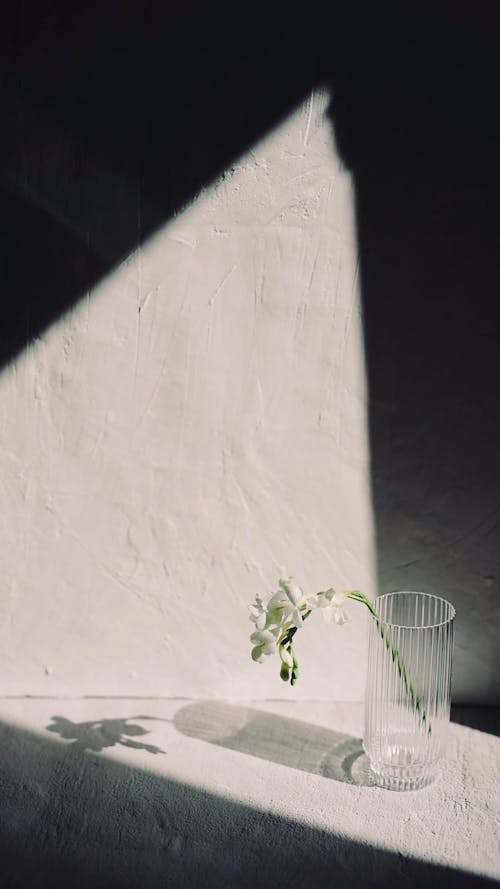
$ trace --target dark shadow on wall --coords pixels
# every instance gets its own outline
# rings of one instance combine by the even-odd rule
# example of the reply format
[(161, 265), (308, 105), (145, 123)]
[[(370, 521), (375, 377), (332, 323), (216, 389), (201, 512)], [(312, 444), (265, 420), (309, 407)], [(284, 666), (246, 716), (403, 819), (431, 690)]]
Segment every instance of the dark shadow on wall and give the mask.
[(227, 885), (234, 889), (304, 889), (307, 885), (319, 889), (386, 886), (391, 877), (409, 887), (431, 884), (439, 889), (471, 889), (499, 885), (495, 880), (411, 859), (237, 803), (177, 781), (117, 763), (40, 737), (6, 724), (0, 724), (1, 749), (0, 778), (2, 801), (0, 816), (1, 885), (13, 889), (161, 889), (218, 889)]
[(0, 15), (0, 111), (2, 123), (0, 150), (1, 243), (0, 292), (2, 319), (0, 366), (13, 357), (98, 280), (196, 196), (218, 173), (231, 178), (236, 158), (291, 111), (314, 84), (314, 23), (276, 15), (235, 17), (209, 11), (203, 4), (173, 5), (95, 2), (70, 4), (57, 0), (49, 4), (29, 1), (4, 7)]
[(459, 4), (421, 4), (357, 10), (344, 18), (333, 52), (331, 117), (341, 155), (354, 175), (367, 369), (370, 397), (369, 433), (379, 590), (421, 590), (441, 594), (457, 605), (454, 684), (460, 691), (460, 703), (500, 702), (500, 310), (500, 116), (497, 112), (500, 93), (500, 68), (494, 24), (484, 4), (464, 10)]

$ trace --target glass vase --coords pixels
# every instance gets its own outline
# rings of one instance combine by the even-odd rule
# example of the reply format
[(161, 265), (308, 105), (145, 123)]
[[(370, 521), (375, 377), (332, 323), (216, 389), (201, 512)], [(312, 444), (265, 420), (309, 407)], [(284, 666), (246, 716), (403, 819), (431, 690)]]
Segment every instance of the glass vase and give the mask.
[(379, 595), (373, 602), (377, 617), (370, 617), (367, 684), (366, 690), (364, 746), (377, 784), (392, 790), (417, 790), (435, 780), (445, 748), (450, 709), (451, 666), (452, 662), (454, 607), (443, 598), (420, 592), (400, 591)]

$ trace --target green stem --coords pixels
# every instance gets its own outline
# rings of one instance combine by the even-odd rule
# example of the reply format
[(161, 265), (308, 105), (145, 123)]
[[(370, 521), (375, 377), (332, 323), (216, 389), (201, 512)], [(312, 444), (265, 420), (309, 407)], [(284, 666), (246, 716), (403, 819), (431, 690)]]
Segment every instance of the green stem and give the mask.
[[(407, 674), (406, 668), (397, 649), (392, 643), (372, 602), (365, 594), (358, 590), (346, 591), (346, 596), (365, 605), (375, 620), (380, 636), (391, 655), (393, 663), (397, 665), (398, 672), (410, 701), (418, 715), (420, 723), (427, 725), (428, 733), (431, 734), (431, 727), (421, 698), (416, 694), (412, 683)], [(279, 647), (287, 650), (292, 658), (292, 667), (282, 664), (280, 676), (283, 680), (289, 682), (293, 687), (298, 679), (298, 662), (293, 647), (293, 638), (298, 628), (293, 625), (285, 628), (283, 633), (277, 643)], [(305, 610), (301, 617), (304, 622), (310, 615), (313, 610), (304, 605)]]
[(347, 592), (348, 597), (360, 602), (366, 606), (374, 618), (382, 640), (384, 641), (387, 649), (391, 654), (392, 660), (397, 666), (399, 675), (403, 682), (407, 694), (414, 708), (418, 715), (420, 723), (427, 725), (428, 733), (431, 734), (431, 725), (428, 720), (427, 714), (420, 697), (416, 694), (412, 684), (408, 677), (405, 666), (398, 651), (391, 641), (389, 636), (384, 629), (384, 626), (373, 604), (364, 593), (357, 590)]

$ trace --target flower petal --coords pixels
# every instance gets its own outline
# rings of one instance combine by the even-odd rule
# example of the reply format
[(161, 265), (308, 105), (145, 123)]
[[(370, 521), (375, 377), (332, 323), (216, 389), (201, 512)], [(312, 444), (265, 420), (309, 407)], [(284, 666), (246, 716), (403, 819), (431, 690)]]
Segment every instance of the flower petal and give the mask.
[(261, 663), (263, 662), (263, 657), (262, 646), (258, 645), (253, 648), (251, 654), (252, 659), (256, 662)]
[(308, 607), (312, 610), (316, 609), (316, 608), (320, 607), (320, 601), (317, 594), (312, 594), (307, 597), (305, 601)]
[(294, 581), (292, 577), (287, 578), (289, 579), (279, 579), (279, 585), (285, 592), (292, 604), (297, 605), (301, 602), (304, 597), (304, 594), (302, 590)]
[(266, 643), (262, 646), (262, 650), (265, 655), (271, 655), (275, 652), (276, 646), (274, 639), (272, 643)]
[(268, 624), (279, 624), (282, 622), (284, 614), (284, 606), (280, 606), (273, 608), (269, 609), (267, 613), (267, 618)]
[(292, 625), (298, 628), (302, 627), (303, 621), (302, 615), (298, 608), (293, 608), (288, 616), (288, 620), (292, 622)]
[(339, 626), (351, 621), (351, 617), (348, 611), (344, 608), (340, 607), (333, 608), (333, 618), (335, 622)]
[(282, 606), (288, 602), (288, 598), (283, 591), (279, 590), (271, 596), (267, 604), (267, 610), (269, 611), (277, 607)]
[(270, 643), (274, 644), (275, 638), (269, 630), (265, 629), (266, 630), (258, 630), (250, 635), (250, 641), (257, 645), (265, 645)]
[(338, 591), (334, 593), (331, 601), (334, 606), (338, 607), (344, 604), (348, 597), (346, 593), (341, 591)]

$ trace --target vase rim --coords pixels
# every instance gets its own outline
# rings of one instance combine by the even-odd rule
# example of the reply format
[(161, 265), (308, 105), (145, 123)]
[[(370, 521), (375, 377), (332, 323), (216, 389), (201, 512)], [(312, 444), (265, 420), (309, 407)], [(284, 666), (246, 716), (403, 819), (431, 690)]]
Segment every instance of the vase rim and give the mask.
[(448, 600), (441, 596), (435, 594), (412, 590), (395, 590), (380, 594), (375, 599), (375, 603), (388, 597), (398, 595), (414, 595), (444, 602), (449, 610), (449, 616), (445, 619), (436, 622), (423, 625), (413, 625), (395, 622), (379, 618), (380, 622), (385, 626), (411, 630), (425, 630), (437, 628), (452, 623), (456, 615), (456, 609)]

